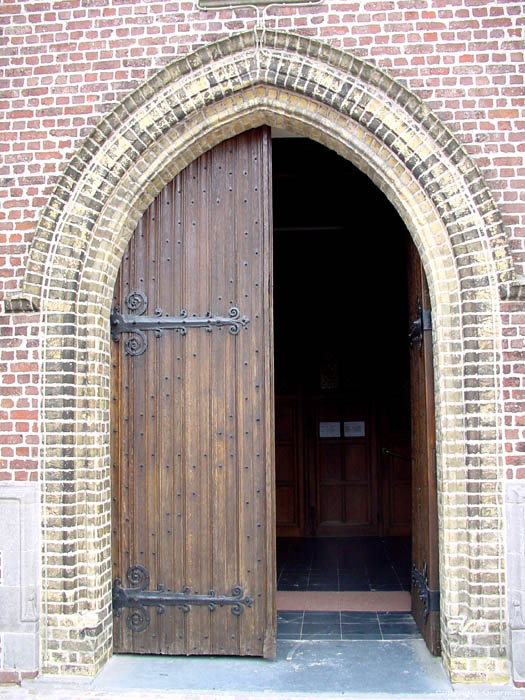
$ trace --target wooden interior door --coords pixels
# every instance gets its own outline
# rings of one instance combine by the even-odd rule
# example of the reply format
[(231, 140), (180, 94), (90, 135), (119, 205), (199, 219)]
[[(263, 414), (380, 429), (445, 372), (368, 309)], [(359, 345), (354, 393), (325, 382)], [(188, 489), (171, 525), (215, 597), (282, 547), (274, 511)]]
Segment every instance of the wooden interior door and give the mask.
[(376, 472), (373, 421), (368, 403), (365, 399), (343, 395), (335, 397), (317, 397), (313, 402), (314, 427), (312, 433), (315, 445), (315, 451), (312, 457), (310, 482), (314, 489), (310, 502), (315, 504), (315, 534), (319, 536), (353, 536), (377, 534), (377, 519)]
[(114, 649), (119, 653), (250, 655), (275, 656), (275, 614), (272, 349), (270, 131), (264, 127), (225, 141), (192, 163), (164, 189), (146, 211), (125, 252), (115, 290), (115, 307), (112, 317), (112, 444)]
[(412, 610), (414, 617), (430, 651), (437, 656), (440, 652), (440, 637), (437, 490), (435, 459), (435, 417), (432, 348), (432, 334), (430, 304), (428, 288), (419, 256), (411, 240), (408, 245), (409, 312), (411, 323), (410, 339), (411, 411), (412, 434), (411, 439), (412, 469)]
[(385, 431), (381, 436), (380, 473), (380, 478), (382, 489), (382, 511), (380, 519), (383, 525), (382, 535), (387, 536), (406, 536), (411, 534), (411, 459), (410, 436), (404, 433), (394, 433)]

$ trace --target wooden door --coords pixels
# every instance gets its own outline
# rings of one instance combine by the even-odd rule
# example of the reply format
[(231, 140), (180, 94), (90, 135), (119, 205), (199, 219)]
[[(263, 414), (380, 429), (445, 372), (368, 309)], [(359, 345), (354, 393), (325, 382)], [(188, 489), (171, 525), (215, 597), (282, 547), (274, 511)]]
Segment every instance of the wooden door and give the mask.
[(319, 536), (353, 536), (377, 534), (377, 497), (373, 422), (368, 402), (363, 398), (344, 396), (332, 397), (318, 397), (313, 400), (314, 427), (312, 431), (315, 444), (310, 482), (315, 490), (310, 499), (315, 505), (315, 534)]
[(380, 475), (382, 489), (381, 500), (382, 511), (380, 519), (383, 525), (382, 534), (386, 536), (406, 536), (411, 534), (411, 467), (410, 436), (404, 433), (385, 432), (381, 436)]
[(115, 308), (112, 317), (112, 444), (114, 649), (118, 652), (174, 654), (207, 654), (275, 656), (274, 562), (273, 403), (272, 362), (270, 135), (266, 126), (225, 142), (196, 160), (164, 188), (145, 213), (126, 250), (115, 289)]
[(412, 610), (414, 617), (430, 651), (436, 655), (440, 653), (440, 628), (439, 597), (437, 490), (435, 460), (435, 418), (432, 349), (432, 335), (429, 293), (423, 269), (416, 250), (410, 240), (408, 249), (409, 310), (411, 325), (410, 337), (411, 411), (412, 434), (411, 439), (412, 469)]

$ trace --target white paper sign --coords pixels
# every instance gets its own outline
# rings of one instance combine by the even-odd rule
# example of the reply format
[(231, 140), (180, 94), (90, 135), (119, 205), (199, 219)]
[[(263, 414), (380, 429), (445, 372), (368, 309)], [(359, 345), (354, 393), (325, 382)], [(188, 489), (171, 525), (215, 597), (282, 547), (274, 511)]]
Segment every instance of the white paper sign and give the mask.
[(344, 423), (344, 437), (365, 437), (365, 421), (349, 421)]
[(340, 423), (338, 422), (320, 422), (319, 429), (319, 433), (320, 437), (329, 438), (336, 438), (341, 436)]

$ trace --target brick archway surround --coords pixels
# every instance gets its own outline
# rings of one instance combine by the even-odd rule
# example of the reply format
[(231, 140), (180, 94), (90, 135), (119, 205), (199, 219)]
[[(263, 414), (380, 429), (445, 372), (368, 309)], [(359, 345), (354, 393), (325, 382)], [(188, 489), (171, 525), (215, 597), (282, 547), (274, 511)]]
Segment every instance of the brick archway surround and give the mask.
[(240, 34), (202, 48), (168, 66), (135, 91), (99, 123), (66, 168), (41, 217), (31, 251), (22, 294), (11, 300), (11, 307), (41, 309), (43, 342), (41, 415), (43, 440), (41, 480), (43, 508), (42, 670), (52, 673), (94, 674), (111, 654), (110, 479), (109, 434), (109, 315), (113, 287), (123, 251), (141, 215), (164, 185), (191, 161), (222, 140), (262, 123), (295, 131), (339, 152), (367, 174), (388, 197), (405, 221), (421, 255), (430, 285), (434, 324), (434, 345), (436, 381), (443, 659), (453, 681), (497, 681), (507, 677), (502, 496), (503, 479), (499, 299), (513, 288), (514, 272), (499, 212), (476, 166), (450, 132), (414, 95), (376, 68), (315, 40), (267, 30)]

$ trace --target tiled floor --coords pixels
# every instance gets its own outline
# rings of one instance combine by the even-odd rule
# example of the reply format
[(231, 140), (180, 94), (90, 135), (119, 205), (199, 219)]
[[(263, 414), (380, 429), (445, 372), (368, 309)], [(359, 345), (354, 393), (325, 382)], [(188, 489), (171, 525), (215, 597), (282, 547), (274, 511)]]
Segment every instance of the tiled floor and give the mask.
[(282, 639), (299, 641), (312, 640), (338, 640), (342, 641), (369, 640), (379, 641), (384, 640), (398, 640), (419, 638), (420, 634), (412, 616), (407, 613), (332, 612), (310, 612), (279, 611), (277, 615), (277, 638)]
[[(283, 591), (410, 591), (411, 550), (409, 537), (375, 538), (363, 537), (359, 538), (280, 538), (277, 542), (277, 589)], [(384, 612), (304, 611), (290, 611), (283, 610), (278, 612), (277, 627), (279, 639), (302, 641), (307, 640), (387, 640), (416, 638), (420, 636), (413, 618), (409, 613)]]
[(278, 538), (277, 543), (277, 589), (283, 591), (389, 591), (410, 590), (410, 576), (411, 554), (409, 537), (392, 537), (388, 538), (363, 537), (359, 538)]

